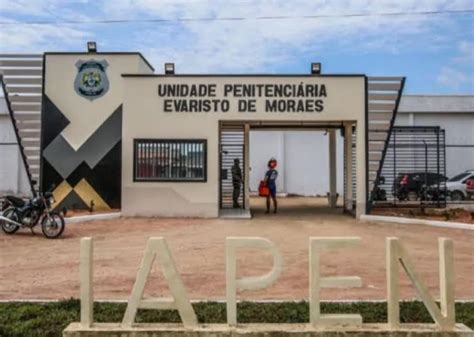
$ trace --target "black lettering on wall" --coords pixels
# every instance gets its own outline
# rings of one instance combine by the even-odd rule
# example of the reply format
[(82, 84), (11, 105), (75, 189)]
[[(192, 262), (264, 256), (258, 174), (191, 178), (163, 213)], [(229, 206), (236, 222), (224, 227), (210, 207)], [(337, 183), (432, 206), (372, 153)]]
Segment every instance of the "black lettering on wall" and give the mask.
[(172, 100), (167, 99), (165, 100), (164, 101), (164, 112), (172, 112)]
[[(163, 100), (163, 112), (224, 112), (233, 111), (245, 113), (253, 113), (257, 112), (257, 98), (262, 97), (265, 99), (264, 104), (264, 111), (269, 112), (292, 113), (305, 113), (322, 112), (324, 109), (324, 101), (321, 97), (327, 97), (327, 90), (325, 84), (307, 84), (302, 82), (295, 84), (280, 84), (282, 83), (270, 84), (255, 83), (249, 84), (235, 84), (229, 83), (223, 84), (220, 91), (224, 97), (235, 98), (248, 98), (232, 100), (216, 98), (217, 84), (158, 84), (158, 93), (159, 97), (169, 97)], [(183, 99), (176, 99), (181, 96)]]
[(324, 108), (323, 104), (323, 100), (319, 99), (315, 101), (315, 107), (316, 105), (315, 111), (318, 112), (322, 112)]

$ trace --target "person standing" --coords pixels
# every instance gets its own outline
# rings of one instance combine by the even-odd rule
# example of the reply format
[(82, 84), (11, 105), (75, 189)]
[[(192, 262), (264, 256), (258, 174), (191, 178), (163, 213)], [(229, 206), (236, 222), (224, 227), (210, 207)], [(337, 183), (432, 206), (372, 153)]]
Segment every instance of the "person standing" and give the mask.
[(266, 198), (266, 213), (268, 214), (270, 211), (270, 198), (273, 202), (274, 210), (274, 213), (277, 213), (277, 209), (276, 188), (276, 180), (278, 176), (278, 171), (275, 169), (277, 165), (277, 161), (275, 158), (271, 158), (268, 163), (268, 171), (266, 172), (264, 181), (269, 190), (269, 193)]
[(231, 169), (232, 174), (233, 194), (233, 208), (240, 208), (239, 202), (238, 202), (240, 195), (241, 187), (243, 179), (242, 175), (242, 171), (240, 167), (240, 162), (238, 158), (234, 158), (234, 163)]

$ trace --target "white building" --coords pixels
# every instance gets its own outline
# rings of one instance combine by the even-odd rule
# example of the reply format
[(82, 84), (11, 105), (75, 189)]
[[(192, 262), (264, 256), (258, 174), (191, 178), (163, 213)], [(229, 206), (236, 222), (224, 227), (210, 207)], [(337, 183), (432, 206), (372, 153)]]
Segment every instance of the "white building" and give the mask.
[(28, 195), (31, 193), (25, 169), (14, 130), (8, 110), (2, 89), (0, 87), (0, 196), (5, 194)]
[[(250, 182), (251, 191), (255, 191), (265, 172), (268, 158), (275, 157), (279, 163), (278, 191), (284, 193), (306, 195), (326, 195), (329, 188), (329, 165), (328, 136), (322, 131), (251, 131), (250, 136), (250, 161), (251, 165)], [(396, 121), (396, 126), (439, 126), (446, 131), (446, 173), (449, 178), (458, 173), (470, 169), (474, 169), (474, 95), (404, 95), (401, 100)], [(343, 140), (342, 135), (338, 133), (337, 140), (338, 155), (337, 159), (338, 183), (337, 190), (340, 195), (343, 191)]]
[(437, 96), (425, 95), (407, 95), (402, 98), (399, 109), (399, 113), (396, 120), (396, 125), (403, 126), (438, 126), (445, 130), (446, 134), (446, 173), (449, 178), (463, 171), (470, 169), (474, 169), (474, 96), (470, 95), (441, 95)]

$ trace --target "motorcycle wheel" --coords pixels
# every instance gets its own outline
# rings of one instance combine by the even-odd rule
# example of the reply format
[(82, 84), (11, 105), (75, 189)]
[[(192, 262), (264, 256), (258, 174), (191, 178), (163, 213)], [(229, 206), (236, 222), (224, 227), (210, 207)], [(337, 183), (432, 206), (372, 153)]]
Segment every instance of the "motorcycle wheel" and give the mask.
[(399, 201), (405, 201), (407, 199), (407, 195), (405, 194), (398, 194), (397, 197)]
[[(20, 226), (9, 223), (5, 221), (0, 220), (2, 229), (6, 234), (13, 234), (19, 230)], [(17, 222), (19, 222), (18, 216), (17, 215), (13, 208), (8, 208), (3, 212), (3, 216), (8, 218)]]
[(63, 232), (65, 228), (65, 223), (64, 219), (60, 214), (54, 213), (50, 213), (49, 215), (45, 215), (41, 221), (41, 226), (43, 234), (46, 238), (54, 239), (60, 236)]

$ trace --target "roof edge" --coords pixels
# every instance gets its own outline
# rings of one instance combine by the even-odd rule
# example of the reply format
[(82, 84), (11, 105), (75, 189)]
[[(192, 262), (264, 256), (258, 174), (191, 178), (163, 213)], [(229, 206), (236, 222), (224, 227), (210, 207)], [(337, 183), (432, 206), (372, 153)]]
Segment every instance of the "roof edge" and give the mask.
[(307, 77), (311, 78), (326, 77), (361, 77), (365, 78), (367, 76), (364, 74), (317, 74), (319, 75), (311, 74), (250, 74), (249, 73), (243, 74), (223, 74), (219, 73), (217, 74), (174, 74), (170, 75), (164, 74), (122, 74), (121, 77), (164, 77), (168, 78), (179, 77)]
[(402, 97), (444, 97), (474, 97), (474, 93), (472, 94), (447, 94), (444, 93), (440, 94), (403, 94)]

